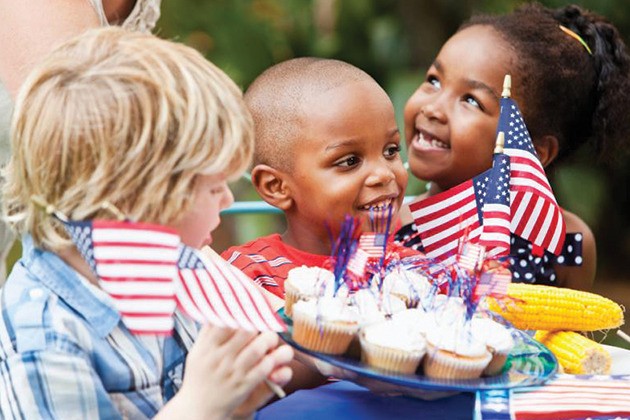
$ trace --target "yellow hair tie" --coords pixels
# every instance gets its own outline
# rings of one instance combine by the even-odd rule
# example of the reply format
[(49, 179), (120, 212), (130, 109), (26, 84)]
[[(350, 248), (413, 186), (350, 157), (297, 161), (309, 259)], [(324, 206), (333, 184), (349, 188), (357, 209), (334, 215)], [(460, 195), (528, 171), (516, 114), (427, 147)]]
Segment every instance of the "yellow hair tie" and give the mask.
[(590, 48), (584, 40), (576, 33), (570, 29), (564, 26), (560, 25), (559, 24), (559, 28), (564, 32), (575, 39), (582, 44), (590, 55), (592, 55), (592, 52)]

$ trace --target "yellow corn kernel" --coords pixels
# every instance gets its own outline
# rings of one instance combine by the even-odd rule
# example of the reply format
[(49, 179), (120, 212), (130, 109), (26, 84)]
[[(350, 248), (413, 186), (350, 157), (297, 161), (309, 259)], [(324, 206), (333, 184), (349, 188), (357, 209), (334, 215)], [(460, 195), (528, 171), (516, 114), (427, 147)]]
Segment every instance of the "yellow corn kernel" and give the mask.
[(623, 310), (621, 306), (609, 299), (593, 293), (558, 287), (517, 283), (512, 283), (508, 286), (507, 297), (499, 301), (491, 297), (487, 298), (489, 309), (499, 314), (519, 329), (554, 331), (558, 330), (589, 331), (617, 328), (624, 323)]
[(611, 369), (612, 359), (608, 351), (600, 344), (576, 332), (570, 331), (559, 331), (553, 332), (541, 331), (537, 331), (534, 338), (546, 346), (556, 357), (564, 372), (570, 374), (609, 374)]

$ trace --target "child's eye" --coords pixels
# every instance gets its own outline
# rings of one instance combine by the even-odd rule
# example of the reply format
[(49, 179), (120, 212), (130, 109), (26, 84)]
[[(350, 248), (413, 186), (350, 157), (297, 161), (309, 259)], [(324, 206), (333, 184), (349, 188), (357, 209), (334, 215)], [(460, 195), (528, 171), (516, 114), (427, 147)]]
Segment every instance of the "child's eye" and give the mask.
[(441, 88), (441, 83), (438, 78), (432, 75), (428, 75), (426, 81), (428, 83), (434, 87), (434, 88), (439, 89)]
[(224, 188), (222, 187), (218, 187), (214, 188), (211, 188), (210, 190), (210, 194), (212, 195), (216, 195), (221, 194), (224, 190)]
[(471, 95), (467, 95), (463, 98), (466, 103), (467, 103), (482, 110), (484, 109), (480, 102), (473, 96)]
[(391, 144), (386, 147), (385, 152), (384, 154), (386, 158), (390, 158), (395, 157), (398, 155), (401, 150), (401, 148), (399, 144)]
[(335, 162), (334, 165), (339, 167), (348, 168), (358, 165), (360, 161), (359, 157), (352, 155), (353, 156), (348, 156), (341, 159)]

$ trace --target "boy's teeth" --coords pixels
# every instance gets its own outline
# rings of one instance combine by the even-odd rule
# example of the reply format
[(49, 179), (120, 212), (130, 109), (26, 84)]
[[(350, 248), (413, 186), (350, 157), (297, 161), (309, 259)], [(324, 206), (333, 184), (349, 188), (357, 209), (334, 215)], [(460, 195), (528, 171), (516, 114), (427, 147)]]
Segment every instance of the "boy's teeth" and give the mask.
[(391, 202), (394, 200), (390, 199), (383, 202), (375, 204), (362, 206), (359, 208), (362, 210), (370, 210), (372, 209), (378, 211), (387, 209), (390, 204), (391, 206)]
[(435, 139), (431, 139), (431, 140), (425, 138), (423, 133), (420, 132), (418, 136), (419, 142), (423, 144), (428, 147), (440, 148), (445, 149), (449, 149), (450, 147), (445, 143), (441, 141)]

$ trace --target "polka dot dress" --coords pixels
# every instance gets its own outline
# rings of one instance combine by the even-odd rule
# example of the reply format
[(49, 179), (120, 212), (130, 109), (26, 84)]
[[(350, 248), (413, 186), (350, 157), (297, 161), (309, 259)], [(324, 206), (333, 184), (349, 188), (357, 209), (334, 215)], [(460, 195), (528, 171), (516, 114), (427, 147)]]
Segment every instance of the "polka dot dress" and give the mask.
[(556, 256), (546, 250), (542, 256), (536, 256), (532, 254), (532, 244), (518, 236), (512, 236), (511, 241), (511, 254), (509, 258), (510, 268), (513, 274), (513, 282), (530, 283), (552, 285), (556, 285), (556, 274), (553, 268), (554, 264), (565, 266), (582, 266), (582, 245), (583, 237), (581, 233), (568, 233), (565, 237), (565, 241), (561, 254)]
[[(542, 256), (536, 256), (532, 254), (532, 244), (520, 237), (513, 235), (511, 239), (511, 250), (509, 260), (514, 282), (556, 285), (556, 273), (553, 267), (555, 264), (566, 266), (582, 266), (582, 245), (583, 237), (581, 233), (567, 233), (561, 254), (556, 256), (546, 250)], [(396, 232), (394, 240), (403, 245), (422, 252), (423, 248), (420, 236), (414, 223), (402, 227)]]

